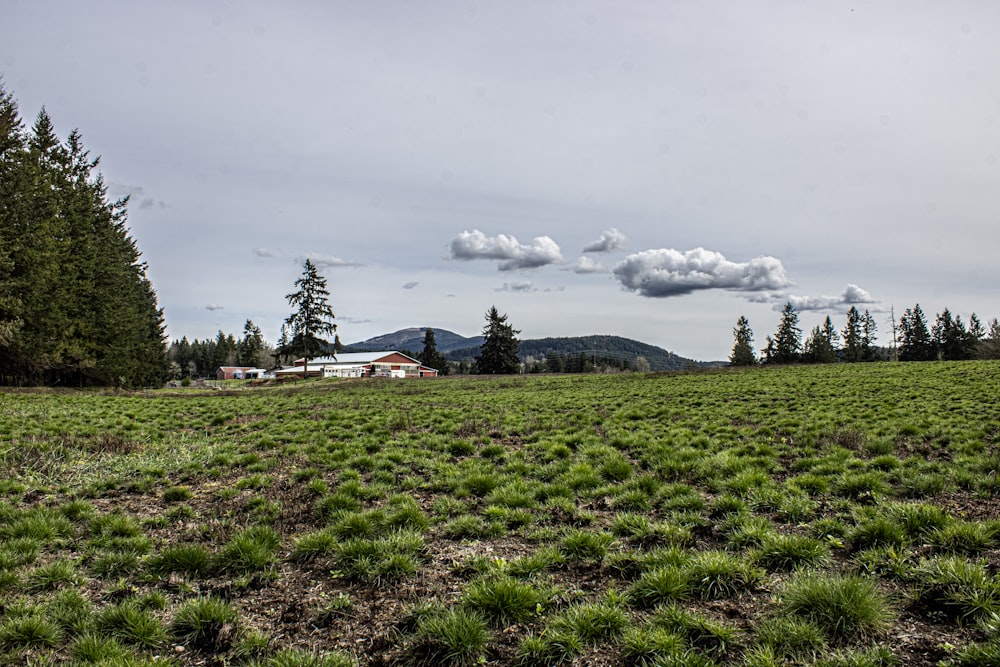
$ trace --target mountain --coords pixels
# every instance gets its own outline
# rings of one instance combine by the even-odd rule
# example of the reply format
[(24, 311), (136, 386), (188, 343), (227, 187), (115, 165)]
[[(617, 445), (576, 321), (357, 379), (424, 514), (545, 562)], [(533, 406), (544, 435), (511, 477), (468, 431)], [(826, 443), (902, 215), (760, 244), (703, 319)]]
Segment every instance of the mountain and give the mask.
[[(608, 335), (588, 335), (588, 336), (524, 339), (520, 341), (519, 355), (522, 360), (530, 356), (537, 360), (547, 357), (558, 356), (567, 358), (583, 356), (590, 359), (623, 361), (633, 363), (638, 356), (644, 357), (649, 363), (651, 371), (682, 370), (694, 367), (717, 366), (720, 362), (700, 362), (682, 357), (662, 348), (624, 337)], [(361, 341), (347, 346), (344, 351), (407, 350), (418, 353), (422, 350), (425, 327), (413, 327)], [(464, 337), (447, 330), (434, 328), (437, 350), (450, 361), (472, 361), (479, 353), (479, 348), (483, 340), (482, 336)]]
[[(345, 352), (353, 352), (387, 350), (409, 350), (416, 353), (422, 351), (426, 327), (411, 327), (351, 344), (345, 347)], [(459, 348), (476, 348), (477, 352), (483, 340), (483, 336), (465, 337), (448, 330), (433, 328), (436, 346), (437, 350), (443, 354)]]

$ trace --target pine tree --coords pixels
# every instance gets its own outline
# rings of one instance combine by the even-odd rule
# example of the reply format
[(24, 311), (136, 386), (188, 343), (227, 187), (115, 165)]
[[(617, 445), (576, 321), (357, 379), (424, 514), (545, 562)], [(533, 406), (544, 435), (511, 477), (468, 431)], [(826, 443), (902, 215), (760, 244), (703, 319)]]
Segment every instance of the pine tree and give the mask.
[(163, 317), (139, 251), (127, 228), (127, 200), (109, 201), (103, 179), (93, 173), (100, 160), (90, 158), (76, 129), (61, 144), (46, 110), (40, 111), (30, 131), (24, 132), (12, 97), (0, 87), (0, 378), (5, 383), (30, 384), (144, 386), (161, 384), (167, 375)]
[(803, 359), (811, 363), (833, 363), (837, 361), (837, 349), (838, 335), (828, 315), (822, 328), (818, 326), (814, 327), (804, 346)]
[(741, 315), (739, 318), (733, 331), (735, 342), (730, 357), (730, 364), (734, 366), (751, 366), (757, 364), (757, 360), (753, 346), (753, 332), (746, 317)]
[(426, 327), (423, 343), (423, 349), (418, 358), (422, 365), (438, 370), (440, 375), (448, 375), (448, 364), (444, 356), (437, 351), (435, 337), (433, 329)]
[(994, 318), (989, 321), (989, 326), (988, 330), (977, 346), (977, 357), (981, 359), (1000, 359), (1000, 320)]
[[(289, 303), (295, 310), (285, 321), (291, 332), (290, 349), (304, 357), (303, 378), (307, 376), (309, 360), (331, 350), (335, 353), (341, 349), (334, 313), (328, 302), (329, 294), (325, 278), (320, 275), (315, 265), (308, 258), (304, 263), (302, 276), (293, 283), (299, 290), (285, 296)], [(331, 334), (335, 337), (333, 343), (322, 337)]]
[(899, 361), (926, 361), (936, 359), (936, 352), (932, 338), (927, 326), (927, 322), (920, 305), (916, 304), (913, 309), (906, 308), (900, 320), (899, 327)]
[(862, 324), (862, 317), (856, 307), (852, 306), (847, 313), (847, 317), (845, 327), (842, 332), (843, 342), (843, 357), (846, 362), (859, 362), (864, 360), (865, 356), (865, 346), (863, 341)]
[(874, 361), (876, 358), (876, 349), (875, 344), (876, 338), (877, 325), (875, 320), (868, 310), (866, 309), (861, 319), (862, 335), (861, 341), (862, 349), (862, 360), (867, 361)]
[(238, 365), (242, 366), (257, 367), (265, 363), (264, 359), (265, 345), (261, 329), (249, 319), (245, 322), (242, 339), (237, 344), (238, 356)]
[(521, 332), (513, 329), (511, 325), (507, 323), (507, 315), (500, 315), (494, 305), (485, 315), (487, 322), (483, 330), (484, 341), (480, 348), (480, 355), (476, 357), (473, 367), (473, 374), (517, 374), (520, 370), (520, 362), (518, 356), (519, 342), (515, 336)]
[(778, 328), (773, 339), (768, 338), (768, 346), (766, 350), (766, 362), (780, 364), (793, 363), (799, 360), (802, 346), (801, 341), (801, 330), (798, 326), (798, 315), (791, 303), (787, 302), (784, 306)]

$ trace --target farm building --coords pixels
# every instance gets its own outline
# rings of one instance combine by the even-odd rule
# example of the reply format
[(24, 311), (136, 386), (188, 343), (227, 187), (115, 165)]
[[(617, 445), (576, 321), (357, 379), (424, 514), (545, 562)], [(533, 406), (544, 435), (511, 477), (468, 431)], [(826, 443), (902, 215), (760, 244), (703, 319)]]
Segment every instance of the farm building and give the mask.
[[(307, 371), (309, 376), (336, 377), (368, 377), (417, 378), (436, 377), (439, 370), (423, 366), (418, 360), (396, 351), (377, 351), (373, 352), (345, 353), (332, 357), (310, 359)], [(284, 368), (274, 372), (279, 377), (303, 373), (304, 359), (297, 359), (293, 366)]]
[(216, 380), (251, 379), (258, 379), (263, 377), (269, 372), (264, 369), (249, 367), (243, 367), (221, 366), (216, 370)]

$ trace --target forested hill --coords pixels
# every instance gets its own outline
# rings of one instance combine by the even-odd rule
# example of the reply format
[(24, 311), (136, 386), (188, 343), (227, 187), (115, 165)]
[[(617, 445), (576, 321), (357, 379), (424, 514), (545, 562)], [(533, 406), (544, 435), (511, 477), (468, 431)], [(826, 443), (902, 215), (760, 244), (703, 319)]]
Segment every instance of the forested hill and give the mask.
[[(346, 346), (343, 351), (350, 352), (355, 352), (389, 350), (407, 350), (418, 353), (423, 349), (426, 327), (411, 327), (394, 332), (378, 336)], [(446, 353), (455, 349), (475, 347), (477, 351), (483, 340), (483, 336), (465, 337), (444, 329), (433, 328), (436, 348), (439, 352)]]
[[(552, 360), (557, 357), (570, 364), (582, 356), (592, 363), (618, 365), (625, 367), (634, 367), (637, 359), (643, 357), (649, 365), (649, 370), (681, 370), (704, 365), (718, 365), (718, 363), (696, 361), (679, 356), (662, 348), (635, 340), (614, 335), (590, 335), (574, 337), (557, 337), (521, 340), (519, 350), (521, 360)], [(364, 351), (389, 349), (408, 350), (417, 354), (422, 350), (426, 328), (414, 327), (382, 335), (347, 346), (344, 351)], [(451, 362), (471, 362), (479, 353), (482, 337), (464, 337), (448, 330), (434, 328), (436, 348)]]
[[(572, 364), (575, 359), (581, 358), (599, 365), (618, 364), (624, 367), (634, 367), (641, 356), (649, 365), (648, 370), (682, 370), (707, 364), (679, 356), (662, 348), (624, 337), (608, 335), (589, 335), (573, 337), (558, 337), (520, 340), (519, 357), (524, 361), (560, 358), (567, 364)], [(478, 347), (450, 350), (445, 356), (450, 360), (458, 361), (473, 358), (479, 353)]]

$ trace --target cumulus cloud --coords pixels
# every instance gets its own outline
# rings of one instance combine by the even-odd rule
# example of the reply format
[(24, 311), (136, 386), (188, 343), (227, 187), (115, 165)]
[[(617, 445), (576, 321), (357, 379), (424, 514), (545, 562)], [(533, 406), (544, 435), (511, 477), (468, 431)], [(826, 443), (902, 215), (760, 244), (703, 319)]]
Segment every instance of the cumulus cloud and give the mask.
[(405, 289), (409, 290), (414, 288), (418, 286), (420, 282), (416, 281), (410, 281), (403, 285), (403, 289)]
[(653, 249), (629, 255), (613, 269), (613, 273), (625, 289), (650, 297), (668, 297), (689, 294), (699, 290), (719, 289), (748, 292), (757, 292), (782, 289), (793, 284), (787, 277), (780, 261), (774, 257), (762, 256), (743, 263), (730, 262), (722, 254), (702, 248), (682, 252), (672, 249)]
[(296, 262), (303, 262), (307, 259), (311, 260), (314, 265), (320, 269), (338, 267), (361, 267), (365, 265), (355, 261), (345, 260), (338, 257), (313, 253), (309, 253), (301, 257), (297, 258)]
[(475, 229), (471, 231), (464, 231), (450, 242), (451, 259), (465, 260), (486, 259), (501, 260), (497, 268), (502, 271), (536, 268), (564, 261), (558, 244), (548, 236), (536, 237), (531, 244), (522, 244), (513, 236), (503, 234), (493, 237), (488, 237), (483, 233)]
[(205, 306), (205, 309), (211, 311), (216, 311), (223, 310), (224, 306), (216, 304), (209, 304)]
[(775, 295), (772, 299), (775, 303), (774, 309), (780, 311), (785, 303), (790, 303), (797, 311), (838, 311), (848, 309), (853, 306), (874, 304), (878, 302), (864, 289), (854, 284), (848, 284), (842, 294), (838, 296), (824, 296), (816, 297), (789, 295)]
[(583, 252), (603, 253), (612, 251), (621, 248), (627, 240), (624, 234), (615, 227), (603, 232), (597, 240), (587, 245), (583, 248)]
[(578, 274), (584, 274), (607, 273), (608, 269), (599, 262), (583, 255), (574, 263), (565, 269)]
[(534, 287), (534, 283), (530, 281), (512, 281), (514, 282), (504, 283), (500, 288), (496, 288), (495, 291), (500, 292), (515, 292), (526, 293), (539, 291)]

